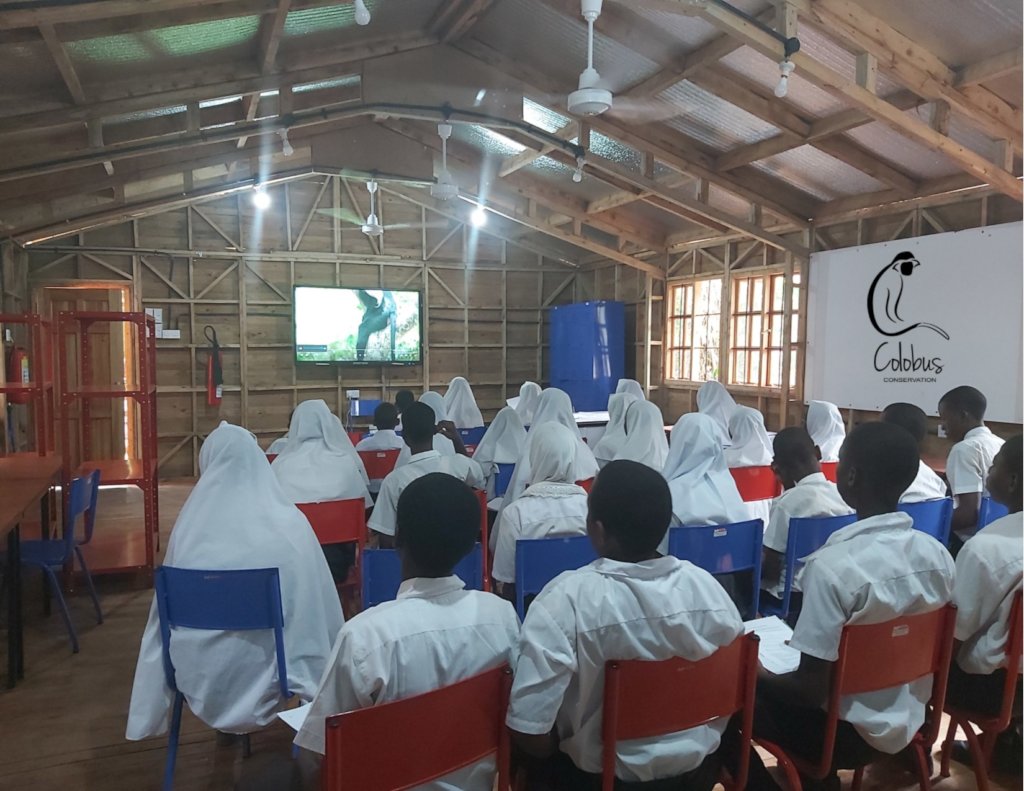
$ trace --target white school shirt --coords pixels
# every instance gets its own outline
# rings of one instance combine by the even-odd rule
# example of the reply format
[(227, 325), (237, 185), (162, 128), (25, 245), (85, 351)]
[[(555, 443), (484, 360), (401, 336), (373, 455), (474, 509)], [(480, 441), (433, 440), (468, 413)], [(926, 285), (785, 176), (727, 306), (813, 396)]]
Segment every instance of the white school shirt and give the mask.
[[(602, 764), (602, 715), (605, 661), (616, 659), (662, 660), (678, 656), (693, 661), (703, 659), (744, 632), (738, 610), (713, 576), (688, 562), (669, 556), (638, 563), (621, 563), (603, 557), (578, 570), (563, 573), (550, 582), (533, 601), (523, 626), (506, 725), (524, 734), (547, 734), (556, 723), (561, 749), (583, 772), (598, 773)], [(728, 721), (722, 719), (687, 730), (654, 738), (622, 741), (617, 744), (616, 776), (625, 781), (640, 782), (678, 776), (698, 767), (706, 756), (717, 750)]]
[(919, 464), (918, 474), (912, 483), (900, 498), (900, 503), (914, 503), (937, 499), (946, 498), (947, 487), (944, 480), (922, 460)]
[[(823, 547), (809, 557), (802, 573), (803, 605), (790, 645), (804, 654), (832, 663), (837, 660), (842, 630), (848, 624), (872, 624), (934, 610), (951, 601), (955, 566), (947, 550), (936, 539), (913, 529), (911, 516), (897, 511), (861, 520), (833, 534)], [(908, 684), (868, 693), (844, 696), (839, 703), (839, 718), (852, 724), (863, 739), (876, 750), (893, 755), (907, 746), (924, 722), (926, 705), (931, 693), (932, 679), (927, 677)]]
[[(489, 593), (464, 590), (464, 583), (456, 575), (443, 578), (415, 578), (402, 582), (395, 601), (384, 602), (353, 617), (339, 633), (333, 651), (308, 714), (294, 741), (298, 746), (323, 755), (325, 747), (325, 721), (327, 716), (407, 698), (444, 687), (507, 663), (514, 666), (519, 629), (518, 617), (510, 603)], [(494, 755), (427, 784), (414, 787), (419, 791), (492, 791), (496, 767)]]
[(443, 456), (435, 450), (431, 450), (411, 456), (409, 463), (392, 471), (383, 481), (377, 501), (368, 523), (369, 529), (385, 535), (394, 536), (396, 531), (397, 506), (400, 495), (411, 482), (429, 473), (442, 472), (453, 476), (463, 481), (472, 488), (479, 489), (484, 486), (484, 477), (480, 465), (463, 455)]
[[(434, 434), (432, 443), (433, 445), (433, 450), (444, 456), (454, 456), (458, 455), (452, 441), (443, 435), (439, 434)], [(412, 455), (408, 446), (404, 442), (396, 462), (396, 469), (409, 463)]]
[(501, 512), (496, 530), (498, 535), (494, 556), (492, 575), (496, 580), (512, 584), (515, 580), (515, 545), (518, 540), (580, 535), (586, 534), (586, 523), (588, 504), (586, 491), (574, 484), (559, 483), (555, 484), (545, 482), (531, 485), (523, 495)]
[(397, 435), (396, 430), (378, 430), (373, 434), (361, 440), (356, 446), (357, 452), (364, 451), (376, 451), (399, 450), (406, 446), (403, 439)]
[(987, 474), (994, 458), (1005, 442), (995, 435), (984, 425), (968, 431), (963, 440), (955, 444), (951, 449), (947, 459), (946, 475), (949, 482), (951, 493), (956, 501), (958, 495), (968, 493), (984, 493)]
[[(785, 567), (785, 555), (788, 541), (789, 523), (792, 518), (819, 518), (849, 514), (853, 511), (842, 499), (835, 484), (827, 480), (822, 472), (810, 474), (799, 481), (793, 488), (786, 490), (773, 501), (762, 545), (783, 555), (779, 581), (772, 587), (764, 589), (780, 600), (783, 596), (787, 571)], [(799, 585), (794, 581), (793, 590), (800, 590)]]
[(1024, 552), (1024, 514), (1017, 512), (994, 521), (966, 541), (956, 559), (956, 582), (954, 590), (954, 601), (958, 607), (955, 638), (963, 643), (957, 655), (957, 663), (967, 673), (988, 674), (1005, 665), (1005, 648), (1008, 635), (1008, 620), (1014, 594), (1022, 586), (1022, 556)]

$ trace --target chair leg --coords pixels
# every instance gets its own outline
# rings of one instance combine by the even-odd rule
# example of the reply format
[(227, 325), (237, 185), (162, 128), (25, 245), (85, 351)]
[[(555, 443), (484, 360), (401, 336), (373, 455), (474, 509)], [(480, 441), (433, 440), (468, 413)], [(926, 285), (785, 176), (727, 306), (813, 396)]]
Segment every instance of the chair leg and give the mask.
[(984, 759), (984, 768), (987, 773), (991, 771), (992, 759), (998, 733), (994, 731), (982, 731), (980, 742)]
[(247, 759), (247, 758), (251, 757), (251, 750), (250, 735), (247, 733), (241, 735), (243, 758)]
[(919, 743), (914, 743), (914, 751), (919, 779), (920, 791), (931, 791), (931, 778), (924, 746)]
[(97, 621), (98, 625), (103, 623), (103, 617), (102, 612), (98, 598), (90, 572), (86, 564), (82, 553), (80, 547), (76, 546), (75, 552), (85, 577), (86, 581), (94, 606), (96, 613)]
[(184, 698), (182, 692), (176, 692), (173, 704), (172, 717), (168, 739), (168, 747), (163, 786), (163, 791), (173, 791), (173, 782), (179, 738), (183, 702)]
[(864, 771), (865, 767), (861, 766), (855, 770), (850, 791), (860, 791), (863, 779)]
[(972, 760), (978, 791), (989, 791), (988, 774), (983, 751), (979, 738), (974, 732), (969, 723), (965, 723), (964, 728)]
[(53, 570), (48, 567), (43, 567), (44, 573), (48, 578), (63, 619), (68, 632), (72, 648), (72, 652), (76, 654), (79, 652), (79, 645), (77, 636), (63, 592), (62, 593), (60, 582)]
[(951, 716), (946, 734), (941, 747), (940, 760), (940, 778), (948, 778), (950, 774), (949, 766), (952, 748), (958, 726), (958, 721)]

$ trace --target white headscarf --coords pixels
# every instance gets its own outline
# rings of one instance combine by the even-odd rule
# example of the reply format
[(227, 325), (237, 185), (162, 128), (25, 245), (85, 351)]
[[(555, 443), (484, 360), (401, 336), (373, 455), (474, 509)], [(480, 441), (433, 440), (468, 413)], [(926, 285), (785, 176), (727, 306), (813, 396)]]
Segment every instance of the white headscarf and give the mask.
[(450, 420), (444, 398), (439, 394), (433, 391), (426, 391), (419, 397), (418, 401), (427, 404), (434, 411), (436, 424)]
[(469, 382), (464, 377), (456, 377), (451, 380), (448, 389), (443, 398), (444, 404), (450, 420), (460, 429), (470, 429), (484, 426), (484, 421), (479, 409)]
[(727, 468), (714, 421), (706, 415), (699, 413), (689, 413), (682, 416), (672, 429), (669, 454), (663, 472), (672, 494), (673, 513), (680, 526), (694, 526), (737, 523), (749, 519), (749, 511), (741, 498), (733, 478)]
[(763, 414), (757, 410), (739, 405), (728, 424), (732, 443), (725, 451), (726, 464), (730, 468), (767, 466), (771, 464), (774, 455), (771, 442), (766, 431)]
[(806, 423), (807, 430), (815, 444), (820, 449), (822, 462), (833, 462), (838, 461), (839, 450), (842, 445), (846, 435), (845, 426), (841, 415), (835, 404), (822, 401), (811, 401), (808, 408)]
[(617, 385), (616, 394), (630, 394), (639, 400), (647, 400), (642, 387), (638, 381), (630, 379), (620, 379)]
[(529, 457), (531, 472), (530, 485), (522, 495), (523, 497), (566, 496), (578, 494), (580, 490), (575, 483), (577, 479), (574, 477), (578, 444), (571, 431), (558, 423), (546, 423), (536, 425), (537, 435), (530, 444)]
[(665, 433), (664, 420), (660, 408), (651, 401), (642, 400), (631, 403), (627, 409), (625, 421), (626, 435), (625, 441), (614, 458), (640, 462), (659, 472), (663, 469), (670, 448)]
[[(585, 480), (596, 476), (599, 468), (591, 450), (583, 440), (577, 424), (573, 416), (571, 400), (565, 392), (555, 388), (548, 388), (542, 392), (534, 417), (534, 427), (549, 422), (560, 424), (572, 433), (577, 443), (574, 480)], [(529, 450), (534, 438), (538, 433), (535, 428), (529, 434), (525, 451), (521, 456), (512, 475), (502, 506), (506, 506), (520, 496), (532, 479)]]
[[(164, 564), (181, 568), (222, 570), (278, 567), (284, 616), (284, 638), (289, 688), (303, 700), (312, 700), (331, 654), (333, 642), (344, 621), (338, 595), (321, 548), (305, 516), (283, 494), (253, 435), (241, 427), (222, 423), (203, 442), (199, 459), (201, 476), (181, 510), (169, 539)], [(252, 731), (271, 722), (284, 701), (280, 699), (274, 637), (270, 631), (225, 632), (172, 629), (170, 651), (178, 685), (193, 712), (211, 728), (237, 733)], [(136, 740), (166, 733), (173, 696), (165, 683), (158, 612), (155, 599), (142, 638), (131, 699), (126, 738)]]
[(365, 498), (368, 508), (373, 504), (367, 488), (368, 476), (363, 463), (337, 418), (322, 399), (301, 402), (293, 413), (287, 442), (273, 463), (272, 468), (285, 495), (293, 503), (303, 503), (356, 498)]
[(711, 380), (701, 385), (697, 393), (697, 406), (699, 412), (712, 418), (716, 425), (722, 446), (729, 444), (729, 422), (737, 406), (734, 400), (723, 385), (719, 381)]
[(626, 440), (625, 423), (626, 412), (630, 405), (638, 399), (631, 393), (616, 393), (609, 396), (608, 405), (609, 420), (604, 433), (593, 449), (593, 453), (601, 467), (614, 458)]
[(521, 386), (519, 398), (515, 408), (521, 419), (524, 426), (529, 426), (533, 421), (535, 411), (542, 393), (541, 387), (536, 383), (528, 381)]
[(486, 473), (494, 464), (514, 464), (521, 455), (527, 439), (527, 433), (516, 411), (509, 406), (500, 410), (482, 438), (473, 455), (473, 459), (479, 463)]

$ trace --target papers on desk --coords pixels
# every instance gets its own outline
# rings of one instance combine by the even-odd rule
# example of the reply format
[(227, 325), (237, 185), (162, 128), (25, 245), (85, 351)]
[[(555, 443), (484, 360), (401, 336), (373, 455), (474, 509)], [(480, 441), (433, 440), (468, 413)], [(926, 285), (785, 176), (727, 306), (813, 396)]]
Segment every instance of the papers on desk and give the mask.
[(788, 642), (792, 637), (793, 631), (785, 622), (775, 616), (745, 621), (745, 633), (755, 633), (759, 638), (759, 662), (768, 671), (778, 675), (794, 672), (800, 666), (800, 652), (789, 646)]
[(300, 730), (310, 710), (312, 703), (310, 702), (291, 709), (278, 712), (277, 716), (289, 726), (297, 732)]

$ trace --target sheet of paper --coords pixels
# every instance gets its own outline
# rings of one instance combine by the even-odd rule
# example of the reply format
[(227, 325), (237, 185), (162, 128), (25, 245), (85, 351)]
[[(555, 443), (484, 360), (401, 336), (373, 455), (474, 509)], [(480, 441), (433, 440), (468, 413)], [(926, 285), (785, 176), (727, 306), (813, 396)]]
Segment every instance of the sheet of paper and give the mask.
[(785, 622), (775, 616), (745, 621), (745, 632), (759, 635), (759, 662), (768, 671), (777, 674), (786, 674), (794, 671), (799, 667), (800, 652), (789, 646), (788, 641), (792, 638), (793, 631)]
[(280, 712), (276, 715), (296, 732), (301, 729), (312, 704), (307, 703), (297, 707)]

